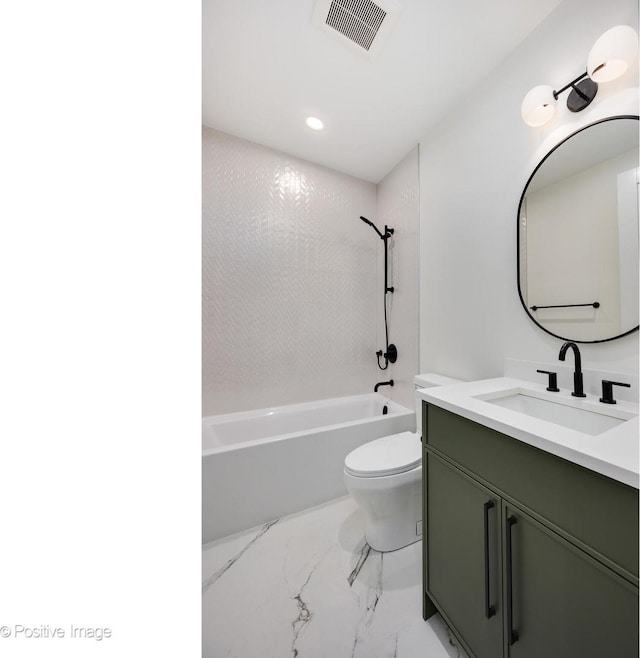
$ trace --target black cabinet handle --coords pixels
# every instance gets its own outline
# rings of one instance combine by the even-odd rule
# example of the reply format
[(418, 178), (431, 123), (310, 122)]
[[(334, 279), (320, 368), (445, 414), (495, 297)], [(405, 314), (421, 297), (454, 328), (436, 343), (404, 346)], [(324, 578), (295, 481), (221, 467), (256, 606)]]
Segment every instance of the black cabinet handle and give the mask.
[(484, 555), (485, 577), (485, 615), (488, 620), (491, 617), (495, 614), (495, 608), (490, 602), (490, 565), (489, 542), (489, 510), (494, 507), (494, 502), (490, 500), (484, 503)]
[(518, 634), (513, 628), (513, 584), (512, 561), (512, 526), (516, 524), (517, 520), (515, 516), (511, 516), (507, 518), (506, 546), (507, 574), (507, 624), (509, 636), (509, 647), (519, 640)]

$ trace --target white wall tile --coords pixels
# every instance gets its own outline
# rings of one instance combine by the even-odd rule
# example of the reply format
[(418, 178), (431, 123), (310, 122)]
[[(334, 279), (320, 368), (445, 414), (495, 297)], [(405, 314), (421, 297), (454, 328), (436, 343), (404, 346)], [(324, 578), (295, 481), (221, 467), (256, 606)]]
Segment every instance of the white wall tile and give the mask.
[(376, 319), (380, 311), (376, 277), (379, 242), (358, 219), (360, 215), (376, 217), (376, 186), (205, 127), (203, 131), (203, 220), (202, 224), (203, 278), (203, 416), (366, 392), (379, 380), (375, 357), (377, 346)]

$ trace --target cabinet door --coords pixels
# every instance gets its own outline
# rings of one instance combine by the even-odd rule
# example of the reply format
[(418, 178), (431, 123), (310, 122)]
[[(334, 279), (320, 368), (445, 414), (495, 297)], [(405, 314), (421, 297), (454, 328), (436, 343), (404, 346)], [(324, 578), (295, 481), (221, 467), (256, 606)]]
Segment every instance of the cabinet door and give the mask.
[(425, 576), (427, 593), (447, 622), (477, 658), (499, 658), (503, 652), (500, 553), (500, 498), (435, 456), (427, 453), (425, 463)]
[(599, 658), (610, 655), (619, 658), (638, 658), (638, 591), (634, 586), (518, 509), (503, 503), (504, 551), (504, 563), (505, 641), (510, 658)]

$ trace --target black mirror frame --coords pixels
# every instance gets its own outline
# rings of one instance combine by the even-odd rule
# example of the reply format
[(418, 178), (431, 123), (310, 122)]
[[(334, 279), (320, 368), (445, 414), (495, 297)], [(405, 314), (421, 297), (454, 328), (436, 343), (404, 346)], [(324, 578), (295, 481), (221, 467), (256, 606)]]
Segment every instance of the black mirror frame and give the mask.
[(532, 180), (537, 172), (547, 159), (564, 143), (576, 135), (596, 125), (610, 121), (622, 119), (627, 119), (640, 120), (639, 115), (617, 115), (595, 121), (575, 131), (563, 139), (550, 150), (542, 159), (535, 168), (525, 184), (518, 206), (517, 215), (517, 233), (516, 237), (517, 255), (517, 269), (516, 271), (518, 294), (523, 307), (528, 317), (541, 329), (548, 334), (557, 338), (565, 341), (569, 340), (577, 343), (602, 343), (621, 338), (638, 330), (640, 325), (637, 325), (633, 328), (623, 333), (613, 337), (590, 341), (572, 338), (558, 335), (541, 325), (531, 313), (523, 297), (520, 282), (520, 219), (522, 207), (527, 190)]

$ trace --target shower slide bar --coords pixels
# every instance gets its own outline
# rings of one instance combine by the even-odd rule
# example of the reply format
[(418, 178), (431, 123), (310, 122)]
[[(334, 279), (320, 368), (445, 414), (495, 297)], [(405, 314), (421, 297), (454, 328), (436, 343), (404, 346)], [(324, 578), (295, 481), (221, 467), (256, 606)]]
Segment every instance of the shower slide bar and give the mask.
[[(388, 285), (388, 241), (394, 233), (394, 229), (385, 225), (383, 234), (372, 221), (363, 216), (359, 216), (361, 220), (372, 227), (384, 243), (384, 311), (385, 339), (386, 351), (378, 350), (376, 354), (379, 369), (386, 370), (390, 363), (395, 363), (398, 355), (396, 346), (389, 343), (388, 330), (387, 307), (387, 293), (394, 293), (394, 287)], [(380, 357), (384, 358), (384, 366), (381, 365)]]

